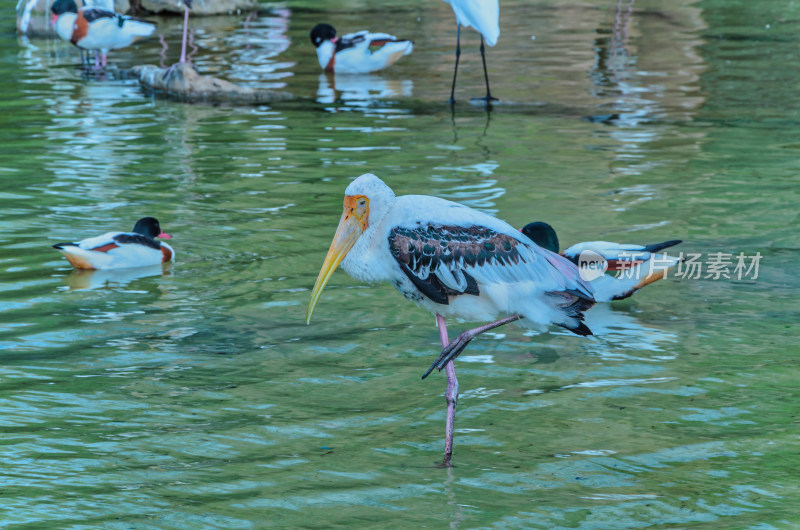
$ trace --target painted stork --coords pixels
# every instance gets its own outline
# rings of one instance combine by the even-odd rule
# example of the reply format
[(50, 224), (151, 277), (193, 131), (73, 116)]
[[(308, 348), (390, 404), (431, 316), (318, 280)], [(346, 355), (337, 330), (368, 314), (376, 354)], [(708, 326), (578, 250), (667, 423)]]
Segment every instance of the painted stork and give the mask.
[[(628, 298), (641, 288), (665, 277), (668, 271), (683, 260), (679, 258), (657, 253), (662, 250), (680, 244), (682, 240), (670, 240), (664, 242), (647, 245), (624, 244), (604, 241), (593, 241), (578, 243), (564, 250), (560, 254), (580, 267), (586, 262), (597, 263), (603, 267), (596, 274), (584, 273), (584, 279), (589, 279), (594, 291), (595, 301), (606, 302)], [(531, 222), (520, 231), (541, 247), (556, 253), (559, 252), (559, 241), (556, 233), (552, 226), (543, 222)], [(606, 275), (604, 271), (618, 271), (617, 276)]]
[[(423, 379), (434, 369), (447, 368), (447, 414), (444, 465), (449, 467), (452, 454), (453, 432), (458, 386), (453, 361), (478, 334), (512, 322), (528, 327), (544, 330), (554, 323), (580, 335), (590, 335), (591, 331), (583, 322), (583, 312), (594, 304), (591, 286), (580, 278), (578, 268), (565, 258), (541, 248), (504, 221), (457, 203), (430, 196), (416, 195), (398, 196), (374, 174), (363, 174), (346, 187), (342, 215), (331, 245), (311, 293), (306, 315), (307, 324), (325, 286), (339, 264), (354, 279), (369, 282), (390, 282), (407, 298), (435, 315), (443, 349)], [(448, 339), (446, 317), (490, 323), (462, 332), (453, 342)]]
[(59, 243), (52, 246), (60, 251), (75, 268), (105, 270), (152, 266), (171, 261), (175, 253), (171, 246), (155, 238), (170, 239), (173, 237), (162, 231), (158, 220), (152, 217), (145, 217), (136, 222), (132, 232), (112, 232), (73, 243)]
[(385, 68), (393, 64), (403, 56), (411, 53), (413, 49), (413, 41), (398, 39), (394, 36), (386, 33), (371, 33), (365, 30), (337, 37), (337, 33), (333, 26), (323, 23), (315, 26), (310, 33), (310, 38), (316, 49), (319, 64), (326, 72), (342, 74), (360, 74), (374, 72)]
[(486, 96), (482, 98), (472, 98), (476, 100), (483, 100), (488, 104), (498, 99), (491, 95), (486, 65), (484, 39), (489, 46), (495, 46), (500, 35), (499, 20), (499, 0), (444, 0), (450, 3), (457, 20), (457, 41), (456, 56), (450, 100), (451, 105), (455, 103), (454, 94), (458, 66), (460, 55), (460, 32), (461, 26), (473, 28), (481, 34), (481, 44), (480, 49), (483, 63), (483, 67), (486, 86)]

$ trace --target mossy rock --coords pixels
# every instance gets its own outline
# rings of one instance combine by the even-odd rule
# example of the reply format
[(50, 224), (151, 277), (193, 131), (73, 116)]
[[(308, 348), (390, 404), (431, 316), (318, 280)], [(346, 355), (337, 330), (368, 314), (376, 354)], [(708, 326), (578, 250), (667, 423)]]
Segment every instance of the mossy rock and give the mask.
[(185, 102), (200, 103), (227, 103), (243, 105), (266, 104), (276, 101), (282, 101), (293, 99), (290, 93), (255, 89), (238, 85), (225, 80), (209, 76), (200, 75), (192, 64), (186, 63), (175, 64), (172, 68), (162, 68), (152, 65), (139, 65), (134, 67), (129, 71), (130, 75), (137, 78), (146, 92)]

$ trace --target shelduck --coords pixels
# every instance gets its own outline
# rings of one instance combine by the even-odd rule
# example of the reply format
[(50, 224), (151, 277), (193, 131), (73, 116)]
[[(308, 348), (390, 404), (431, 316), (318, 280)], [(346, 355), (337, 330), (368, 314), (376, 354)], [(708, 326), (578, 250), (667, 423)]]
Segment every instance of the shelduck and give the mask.
[(132, 232), (112, 232), (73, 243), (59, 243), (52, 246), (60, 251), (75, 268), (106, 270), (149, 266), (168, 262), (174, 259), (175, 253), (171, 246), (155, 238), (169, 239), (173, 237), (161, 230), (158, 220), (152, 217), (145, 217), (136, 222)]
[(392, 35), (384, 33), (371, 33), (365, 30), (338, 37), (335, 29), (330, 24), (317, 24), (311, 31), (310, 38), (316, 49), (319, 64), (327, 72), (342, 74), (357, 74), (373, 72), (386, 68), (404, 56), (410, 54), (413, 49), (413, 41), (398, 39)]
[(108, 51), (127, 47), (140, 38), (150, 36), (155, 30), (156, 25), (154, 23), (120, 14), (97, 7), (87, 7), (79, 10), (74, 0), (55, 0), (51, 7), (52, 16), (51, 23), (60, 38), (67, 41), (84, 50), (100, 52), (95, 57), (95, 68), (106, 67)]
[[(664, 242), (647, 245), (625, 244), (603, 241), (593, 241), (578, 243), (560, 252), (561, 255), (580, 267), (585, 263), (594, 265), (594, 270), (584, 272), (584, 279), (588, 279), (594, 290), (595, 301), (606, 302), (628, 298), (643, 287), (665, 277), (669, 270), (681, 262), (681, 258), (658, 253), (662, 250), (680, 244), (682, 240), (670, 240)], [(559, 254), (559, 242), (556, 232), (551, 225), (543, 222), (533, 222), (524, 227), (520, 231), (541, 247)], [(606, 271), (617, 271), (617, 277), (605, 273)]]

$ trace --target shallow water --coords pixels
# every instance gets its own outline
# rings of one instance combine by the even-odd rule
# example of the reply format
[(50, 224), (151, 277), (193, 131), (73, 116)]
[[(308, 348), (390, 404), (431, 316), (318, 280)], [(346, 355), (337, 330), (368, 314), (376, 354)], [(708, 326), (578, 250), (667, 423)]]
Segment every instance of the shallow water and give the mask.
[[(465, 30), (455, 113), (447, 104), (455, 39), (453, 17), (445, 2), (299, 2), (248, 15), (192, 20), (197, 68), (253, 86), (286, 90), (298, 99), (282, 105), (239, 108), (185, 105), (147, 97), (112, 69), (107, 76), (82, 73), (75, 49), (56, 40), (15, 38), (8, 16), (0, 40), (0, 172), (0, 357), (2, 519), (8, 527), (127, 528), (375, 527), (630, 528), (642, 527), (787, 528), (800, 523), (798, 504), (797, 278), (800, 93), (795, 69), (800, 6), (776, 1), (588, 1), (580, 3), (502, 1), (500, 42), (488, 51), (493, 92), (503, 100), (489, 113), (467, 101), (483, 92), (477, 36)], [(376, 172), (399, 193), (424, 193), (450, 198), (520, 225), (546, 219), (558, 229), (563, 244), (595, 238), (644, 243), (683, 238), (675, 252), (763, 255), (757, 279), (667, 279), (625, 301), (592, 309), (588, 316), (597, 337), (585, 340), (560, 331), (537, 336), (512, 326), (476, 340), (456, 362), (461, 388), (453, 469), (436, 469), (443, 447), (444, 373), (419, 380), (438, 352), (434, 318), (403, 300), (390, 285), (364, 286), (338, 271), (326, 290), (309, 327), (303, 320), (309, 293), (338, 220), (344, 186), (364, 171)], [(114, 273), (76, 273), (49, 245), (130, 226), (143, 215), (155, 215), (173, 236), (178, 260), (169, 267)], [(354, 78), (321, 76), (306, 32), (322, 19), (344, 31), (381, 28), (416, 40), (414, 53), (383, 74)], [(110, 56), (118, 67), (161, 60), (161, 46), (156, 38)], [(171, 62), (178, 55), (179, 20), (160, 18)]]

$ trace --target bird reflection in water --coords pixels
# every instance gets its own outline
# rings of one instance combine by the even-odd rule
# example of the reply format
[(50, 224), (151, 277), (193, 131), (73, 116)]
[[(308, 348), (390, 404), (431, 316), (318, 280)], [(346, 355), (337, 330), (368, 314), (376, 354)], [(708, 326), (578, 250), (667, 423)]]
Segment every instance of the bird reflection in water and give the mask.
[(370, 74), (351, 74), (347, 75), (321, 74), (319, 78), (319, 85), (317, 93), (317, 102), (324, 104), (330, 104), (341, 102), (357, 106), (367, 106), (378, 100), (401, 97), (411, 97), (413, 90), (413, 82), (409, 79), (386, 79), (378, 75)]
[[(668, 353), (667, 346), (678, 341), (675, 334), (644, 323), (629, 308), (614, 309), (614, 304), (597, 304), (585, 313), (584, 323), (591, 328), (596, 340), (586, 341), (582, 346), (588, 354), (611, 360), (629, 359), (664, 361), (675, 357)], [(466, 352), (458, 358), (462, 363), (494, 364), (498, 361), (492, 351), (497, 351), (491, 342), (485, 341), (481, 343), (475, 343), (471, 346), (473, 353)], [(484, 334), (497, 340), (502, 339), (518, 344), (514, 351), (522, 352), (526, 350), (524, 343), (534, 342), (541, 333), (533, 330), (528, 330), (516, 339), (501, 332)], [(554, 363), (559, 357), (558, 350), (538, 344), (535, 349), (531, 349), (529, 353), (536, 363)]]
[(170, 269), (162, 267), (162, 265), (156, 265), (152, 266), (111, 270), (97, 270), (75, 269), (65, 278), (65, 282), (70, 290), (91, 290), (105, 288), (113, 289), (126, 286), (130, 283), (141, 278), (159, 275), (167, 276), (171, 274)]
[[(666, 354), (665, 345), (677, 342), (677, 336), (673, 333), (643, 323), (630, 311), (612, 309), (614, 305), (606, 304), (596, 304), (591, 310), (587, 312), (585, 322), (590, 327), (598, 340), (586, 345), (590, 352), (602, 357), (627, 358), (632, 358), (634, 352), (651, 360), (654, 356), (658, 359), (673, 358), (674, 354)], [(645, 354), (650, 351), (652, 355)]]

